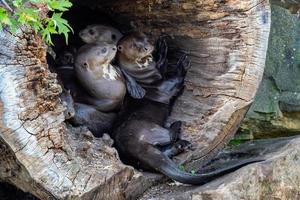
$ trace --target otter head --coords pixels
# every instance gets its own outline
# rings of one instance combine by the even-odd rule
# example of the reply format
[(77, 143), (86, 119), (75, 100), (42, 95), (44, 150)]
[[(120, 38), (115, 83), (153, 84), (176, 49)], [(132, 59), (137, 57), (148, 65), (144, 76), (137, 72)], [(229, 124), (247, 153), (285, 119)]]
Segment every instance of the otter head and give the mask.
[(69, 47), (65, 49), (60, 53), (58, 55), (56, 61), (57, 64), (61, 66), (68, 65), (73, 65), (74, 63), (74, 57), (76, 53), (77, 49), (73, 47)]
[(60, 97), (64, 106), (65, 106), (65, 112), (64, 110), (65, 119), (70, 119), (75, 116), (76, 111), (75, 110), (74, 105), (74, 101), (71, 95), (70, 90), (63, 89), (63, 91), (60, 95)]
[(117, 44), (117, 43), (123, 35), (122, 36), (121, 32), (114, 28), (109, 26), (99, 25), (89, 25), (84, 29), (79, 32), (79, 35), (82, 40), (87, 44), (99, 42), (104, 42), (112, 44)]
[(116, 54), (117, 50), (116, 46), (112, 44), (101, 42), (102, 43), (92, 44), (87, 44), (81, 47), (78, 51), (75, 61), (75, 67), (77, 68), (81, 68), (85, 69), (90, 68), (88, 69), (93, 69), (96, 67), (108, 65), (114, 58)]
[(139, 62), (143, 60), (143, 58), (147, 57), (151, 55), (154, 49), (154, 47), (150, 42), (147, 36), (144, 34), (140, 32), (134, 32), (130, 34), (129, 34), (119, 41), (118, 48), (118, 52), (125, 57), (130, 60)]

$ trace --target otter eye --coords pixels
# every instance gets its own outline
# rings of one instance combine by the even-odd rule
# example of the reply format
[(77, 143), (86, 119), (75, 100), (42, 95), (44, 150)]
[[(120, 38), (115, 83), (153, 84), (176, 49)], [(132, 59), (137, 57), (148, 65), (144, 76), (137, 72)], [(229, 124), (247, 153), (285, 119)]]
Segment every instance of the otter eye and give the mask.
[(111, 38), (112, 36), (112, 40), (116, 40), (116, 35), (114, 34), (112, 34)]
[(103, 48), (102, 50), (101, 48), (101, 53), (104, 54), (107, 52), (107, 48)]
[(94, 35), (95, 33), (93, 29), (89, 29), (89, 31), (88, 31), (90, 35)]
[(83, 62), (83, 67), (86, 68), (87, 68), (88, 64), (85, 62), (84, 64)]

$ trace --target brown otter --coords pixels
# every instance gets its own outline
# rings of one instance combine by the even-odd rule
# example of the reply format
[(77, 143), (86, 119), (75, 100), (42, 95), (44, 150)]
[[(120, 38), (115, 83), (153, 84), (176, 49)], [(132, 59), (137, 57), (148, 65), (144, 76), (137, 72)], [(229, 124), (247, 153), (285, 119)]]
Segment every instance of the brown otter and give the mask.
[(111, 65), (111, 60), (115, 57), (116, 51), (116, 46), (114, 45), (102, 42), (95, 44), (87, 44), (81, 47), (78, 51), (77, 55), (75, 59), (75, 69), (77, 77), (85, 89), (87, 90), (91, 97), (90, 98), (86, 97), (85, 98), (86, 103), (94, 106), (97, 110), (105, 112), (112, 111), (119, 108), (123, 101), (124, 97), (126, 93), (126, 88), (123, 77), (120, 71), (115, 67)]
[(118, 65), (121, 69), (126, 79), (127, 89), (131, 95), (135, 98), (136, 97), (131, 94), (135, 94), (135, 91), (131, 91), (131, 88), (138, 88), (139, 85), (147, 92), (144, 92), (146, 98), (155, 101), (168, 104), (170, 99), (170, 97), (174, 96), (172, 88), (176, 82), (173, 77), (165, 79), (166, 73), (170, 67), (167, 63), (167, 52), (168, 50), (167, 45), (164, 39), (159, 40), (158, 45), (158, 58), (156, 63), (153, 59), (152, 54), (154, 48), (145, 34), (138, 32), (133, 32), (120, 40), (118, 46), (117, 61)]
[(117, 114), (113, 112), (106, 113), (98, 111), (98, 110), (93, 107), (93, 106), (76, 102), (74, 102), (73, 98), (70, 93), (70, 90), (67, 90), (63, 89), (63, 91), (60, 96), (61, 101), (62, 100), (63, 104), (66, 108), (64, 112), (65, 118), (67, 120), (73, 125), (76, 126), (85, 126), (97, 137), (102, 137), (103, 133), (107, 133), (111, 131), (114, 120), (115, 121)]
[[(201, 185), (226, 173), (231, 172), (243, 166), (261, 160), (247, 160), (213, 172), (198, 174), (189, 173), (179, 170), (178, 166), (169, 158), (181, 152), (189, 143), (186, 141), (178, 140), (178, 135), (180, 131), (180, 122), (173, 123), (170, 128), (164, 128), (164, 124), (169, 113), (170, 109), (170, 104), (163, 103), (147, 100), (141, 100), (138, 106), (134, 106), (136, 109), (127, 116), (125, 121), (118, 126), (114, 132), (115, 142), (116, 147), (122, 158), (129, 163), (146, 170), (154, 170), (162, 173), (174, 180), (187, 184)], [(172, 98), (176, 97), (183, 86), (186, 65), (188, 62), (185, 57), (178, 62), (178, 73), (173, 79), (175, 84), (170, 94), (173, 94)], [(169, 145), (171, 147), (166, 149)]]
[(57, 57), (56, 57), (54, 67), (52, 67), (52, 71), (56, 73), (60, 82), (61, 85), (67, 90), (69, 90), (73, 98), (77, 98), (76, 97), (79, 92), (82, 96), (82, 88), (79, 83), (76, 77), (74, 66), (74, 61), (75, 55), (77, 51), (76, 48), (72, 47), (67, 47), (58, 52)]
[(95, 107), (90, 105), (79, 103), (74, 103), (74, 108), (75, 112), (74, 116), (70, 120), (71, 124), (72, 124), (76, 126), (85, 126), (92, 132), (94, 136), (99, 137), (103, 137), (101, 136), (105, 133), (109, 133), (111, 130), (114, 122), (116, 118), (117, 114), (113, 112), (109, 112), (107, 113), (98, 111)]
[(100, 42), (104, 42), (117, 45), (117, 43), (123, 35), (122, 34), (120, 31), (110, 26), (108, 26), (95, 24), (93, 25), (89, 25), (84, 29), (79, 32), (79, 35), (82, 40), (87, 44)]
[(119, 67), (125, 71), (129, 75), (134, 78), (137, 82), (143, 86), (155, 83), (156, 81), (161, 80), (162, 76), (158, 69), (156, 67), (156, 63), (153, 59), (152, 54), (154, 47), (149, 41), (148, 37), (144, 34), (139, 32), (134, 32), (129, 34), (121, 39), (118, 44), (117, 62)]
[(61, 99), (63, 104), (65, 107), (64, 115), (67, 120), (72, 118), (74, 117), (76, 112), (74, 106), (74, 101), (72, 96), (71, 95), (70, 90), (66, 90), (64, 87), (63, 90), (61, 94), (60, 95), (60, 99)]
[(51, 62), (51, 71), (55, 72), (58, 76), (58, 80), (63, 89), (63, 91), (60, 96), (61, 99), (66, 108), (65, 112), (64, 110), (65, 117), (70, 123), (76, 126), (85, 126), (97, 137), (102, 137), (103, 133), (107, 132), (111, 129), (117, 113), (109, 112), (111, 113), (106, 113), (98, 111), (93, 105), (88, 105), (80, 102), (86, 102), (86, 98), (90, 99), (91, 97), (79, 83), (75, 73), (74, 64), (76, 49), (71, 47), (67, 47), (61, 51), (58, 55), (56, 60)]

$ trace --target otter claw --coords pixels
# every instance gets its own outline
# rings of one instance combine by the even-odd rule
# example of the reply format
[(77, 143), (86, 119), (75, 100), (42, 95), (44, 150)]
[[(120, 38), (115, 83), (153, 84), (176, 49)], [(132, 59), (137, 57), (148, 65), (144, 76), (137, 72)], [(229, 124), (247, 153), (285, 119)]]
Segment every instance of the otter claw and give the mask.
[(187, 54), (184, 53), (179, 59), (177, 62), (176, 67), (177, 65), (177, 70), (178, 76), (184, 77), (187, 71), (190, 67), (191, 66), (191, 62), (187, 55)]
[(177, 149), (183, 152), (184, 151), (188, 150), (192, 150), (193, 146), (192, 145), (189, 141), (185, 140), (178, 140), (174, 145)]
[(167, 55), (168, 53), (168, 48), (166, 40), (162, 37), (160, 37), (157, 43), (158, 43), (157, 46), (158, 51), (157, 52), (157, 60), (156, 67), (160, 72), (163, 77), (167, 71), (168, 63)]

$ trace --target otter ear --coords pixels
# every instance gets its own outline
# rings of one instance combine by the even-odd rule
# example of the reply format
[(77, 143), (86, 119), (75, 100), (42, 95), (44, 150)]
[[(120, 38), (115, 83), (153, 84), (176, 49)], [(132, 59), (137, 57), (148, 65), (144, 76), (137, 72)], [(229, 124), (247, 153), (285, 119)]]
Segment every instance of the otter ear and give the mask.
[(118, 47), (118, 51), (122, 52), (123, 50), (123, 46), (122, 45), (118, 45), (117, 49)]

